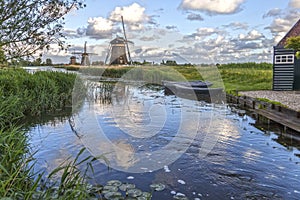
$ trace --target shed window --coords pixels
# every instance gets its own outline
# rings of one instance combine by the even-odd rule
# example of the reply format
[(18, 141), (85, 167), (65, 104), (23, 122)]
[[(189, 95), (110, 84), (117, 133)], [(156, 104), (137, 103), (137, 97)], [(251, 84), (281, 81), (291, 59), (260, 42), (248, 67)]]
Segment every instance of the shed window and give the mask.
[(293, 64), (294, 62), (294, 55), (292, 54), (288, 54), (290, 55), (276, 55), (275, 58), (275, 64)]

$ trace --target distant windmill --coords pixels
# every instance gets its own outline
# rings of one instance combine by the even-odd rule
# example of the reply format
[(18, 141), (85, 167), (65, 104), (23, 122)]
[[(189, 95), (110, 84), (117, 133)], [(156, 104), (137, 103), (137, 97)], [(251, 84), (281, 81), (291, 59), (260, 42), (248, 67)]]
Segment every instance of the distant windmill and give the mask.
[(108, 53), (105, 60), (105, 64), (109, 61), (108, 65), (122, 65), (131, 64), (132, 62), (129, 49), (128, 43), (134, 44), (133, 43), (133, 42), (127, 40), (124, 23), (123, 16), (121, 16), (122, 25), (124, 37), (120, 37), (118, 36), (110, 42), (109, 49)]
[[(87, 42), (85, 41), (84, 47), (84, 51), (82, 52), (72, 52), (72, 54), (80, 54), (81, 56), (81, 65), (84, 66), (89, 66), (90, 64), (90, 60), (89, 56), (92, 55), (98, 55), (94, 53), (88, 53), (87, 50)], [(75, 58), (77, 57), (73, 56), (71, 58), (71, 63), (75, 62), (74, 61), (74, 57)]]

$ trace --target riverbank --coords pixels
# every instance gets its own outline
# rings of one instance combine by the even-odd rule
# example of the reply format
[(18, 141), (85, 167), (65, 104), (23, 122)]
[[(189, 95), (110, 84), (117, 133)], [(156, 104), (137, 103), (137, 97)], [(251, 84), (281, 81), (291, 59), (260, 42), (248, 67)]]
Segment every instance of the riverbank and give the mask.
[(271, 101), (279, 102), (280, 103), (288, 108), (289, 108), (296, 111), (300, 111), (300, 91), (279, 91), (263, 90), (260, 90), (256, 91), (243, 91), (238, 93), (239, 95), (253, 97), (251, 98), (263, 99), (267, 99)]
[(300, 133), (300, 111), (298, 110), (298, 106), (296, 102), (298, 101), (299, 95), (296, 91), (250, 91), (246, 92), (240, 92), (236, 95), (227, 94), (227, 102), (231, 103), (256, 113), (256, 120), (259, 120), (261, 118), (258, 116), (262, 116), (268, 119), (267, 121), (269, 124), (271, 120), (283, 126), (283, 133), (286, 133), (287, 129), (293, 130), (292, 132), (297, 131), (295, 132)]
[[(5, 199), (57, 199), (58, 197), (62, 199), (86, 199), (95, 196), (91, 186), (87, 182), (87, 176), (79, 170), (79, 165), (83, 163), (92, 163), (93, 157), (83, 158), (79, 158), (84, 150), (79, 152), (77, 157), (73, 161), (67, 160), (62, 163), (47, 176), (42, 171), (34, 172), (35, 159), (29, 141), (29, 136), (27, 134), (27, 124), (22, 123), (26, 118), (37, 117), (43, 114), (55, 112), (64, 108), (72, 105), (72, 92), (74, 85), (76, 75), (56, 72), (38, 72), (31, 74), (22, 69), (16, 68), (2, 68), (0, 72), (0, 149), (0, 196)], [(62, 173), (64, 177), (58, 180), (57, 173)]]

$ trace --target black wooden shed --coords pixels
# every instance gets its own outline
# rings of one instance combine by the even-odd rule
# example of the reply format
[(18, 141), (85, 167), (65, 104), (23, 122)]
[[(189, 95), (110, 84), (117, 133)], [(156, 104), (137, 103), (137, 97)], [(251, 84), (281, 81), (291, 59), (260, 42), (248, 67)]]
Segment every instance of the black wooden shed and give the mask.
[(283, 47), (286, 45), (286, 42), (289, 37), (300, 36), (300, 20), (298, 20), (298, 21), (292, 28), (280, 41), (275, 47), (274, 45), (273, 67), (273, 90), (300, 90), (300, 59), (297, 59), (295, 55), (295, 50), (291, 49), (287, 49)]

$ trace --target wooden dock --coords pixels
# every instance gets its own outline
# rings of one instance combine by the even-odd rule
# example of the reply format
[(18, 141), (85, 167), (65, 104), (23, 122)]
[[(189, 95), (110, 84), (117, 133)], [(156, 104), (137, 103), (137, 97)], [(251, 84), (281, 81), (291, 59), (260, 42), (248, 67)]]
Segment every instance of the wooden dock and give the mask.
[(250, 109), (253, 111), (260, 115), (261, 115), (271, 120), (284, 126), (294, 130), (300, 133), (300, 119), (295, 117), (286, 115), (285, 113), (281, 113), (277, 111), (276, 112), (268, 110), (260, 109)]
[(251, 97), (245, 96), (244, 96), (227, 95), (227, 101), (231, 103), (236, 104), (241, 107), (245, 108), (269, 119), (277, 123), (282, 125), (285, 129), (288, 128), (293, 130), (299, 133), (300, 135), (300, 112), (278, 105), (275, 105), (271, 103), (262, 101)]

